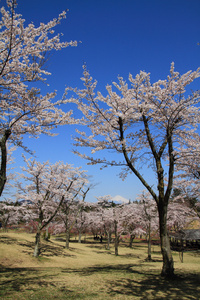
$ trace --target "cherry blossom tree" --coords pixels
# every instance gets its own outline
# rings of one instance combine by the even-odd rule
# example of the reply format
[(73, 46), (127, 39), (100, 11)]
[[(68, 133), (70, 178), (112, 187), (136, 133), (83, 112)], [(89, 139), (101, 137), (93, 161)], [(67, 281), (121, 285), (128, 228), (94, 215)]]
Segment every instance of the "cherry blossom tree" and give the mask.
[[(190, 194), (193, 187), (188, 187), (188, 182), (184, 179), (185, 180), (176, 180), (174, 185), (175, 187), (177, 183), (179, 187), (179, 188), (174, 187), (172, 195), (170, 199), (169, 205), (168, 208), (169, 213), (168, 214), (167, 224), (169, 231), (175, 231), (175, 232), (180, 230), (187, 226), (195, 220), (197, 220), (199, 216), (198, 213), (198, 207), (196, 207), (197, 204), (196, 199), (193, 194)], [(192, 184), (190, 180), (187, 180), (189, 181), (191, 185)], [(189, 188), (190, 191), (188, 193), (188, 188)]]
[(87, 214), (87, 221), (88, 225), (87, 227), (89, 232), (90, 232), (93, 234), (94, 240), (99, 240), (99, 234), (101, 237), (104, 232), (104, 224), (102, 216), (102, 208), (101, 210), (98, 208), (94, 206)]
[(71, 165), (58, 162), (54, 164), (50, 164), (48, 161), (44, 163), (37, 162), (34, 160), (29, 159), (25, 159), (27, 166), (21, 169), (25, 172), (21, 175), (22, 178), (31, 183), (24, 185), (23, 183), (19, 183), (18, 187), (19, 189), (18, 199), (26, 200), (27, 204), (26, 206), (25, 219), (27, 221), (34, 220), (34, 219), (38, 221), (36, 236), (35, 241), (35, 246), (34, 255), (35, 257), (39, 256), (40, 250), (40, 238), (42, 229), (46, 227), (54, 218), (58, 212), (65, 198), (71, 198), (71, 195), (80, 183), (79, 184), (79, 180), (81, 180), (84, 173), (80, 168), (75, 168)]
[(200, 137), (198, 134), (195, 139), (191, 137), (187, 141), (187, 148), (183, 147), (181, 153), (180, 157), (178, 161), (178, 169), (180, 173), (177, 177), (174, 185), (180, 192), (180, 196), (195, 212), (200, 219), (200, 149)]
[(8, 226), (11, 225), (17, 225), (23, 218), (24, 205), (19, 203), (18, 201), (14, 202), (13, 201), (12, 199), (7, 199), (5, 200), (0, 202), (0, 222), (3, 229), (4, 230), (6, 231)]
[(114, 237), (115, 235), (114, 243), (115, 251), (115, 255), (118, 256), (118, 250), (120, 239), (121, 234), (123, 230), (122, 223), (122, 219), (121, 217), (122, 213), (122, 209), (121, 205), (119, 206), (114, 206), (108, 209), (107, 213), (109, 216), (110, 220), (112, 220), (114, 231)]
[(190, 224), (193, 220), (197, 218), (197, 214), (193, 211), (193, 209), (189, 207), (187, 202), (184, 201), (184, 198), (181, 199), (180, 196), (177, 196), (177, 197), (169, 202), (168, 211), (167, 225), (169, 230), (174, 232), (178, 231), (182, 229), (186, 226)]
[(60, 210), (54, 220), (53, 234), (57, 235), (60, 234), (64, 233), (65, 235), (65, 248), (69, 250), (70, 233), (74, 226), (78, 212), (78, 201), (76, 201), (64, 200)]
[(114, 211), (109, 208), (111, 208), (115, 205), (111, 200), (111, 195), (103, 195), (105, 196), (101, 196), (97, 197), (97, 211), (100, 216), (100, 218), (99, 220), (101, 221), (104, 232), (107, 237), (107, 244), (106, 249), (109, 250), (110, 250), (111, 237), (113, 232), (114, 232), (113, 212)]
[(118, 256), (118, 249), (120, 238), (121, 235), (124, 230), (123, 225), (123, 208), (124, 204), (117, 204), (112, 201), (112, 197), (109, 195), (104, 195), (106, 196), (97, 197), (98, 201), (97, 205), (98, 207), (98, 212), (102, 215), (100, 219), (107, 236), (108, 241), (107, 248), (108, 249), (110, 248), (111, 234), (114, 233), (114, 239), (115, 255)]
[(122, 216), (123, 220), (122, 219), (123, 232), (131, 236), (130, 237), (129, 247), (132, 248), (133, 244), (133, 241), (136, 235), (144, 234), (145, 233), (141, 225), (141, 207), (138, 203), (134, 202), (135, 203), (129, 203), (123, 206)]
[[(23, 209), (23, 203), (19, 203), (16, 199), (15, 194), (15, 184), (17, 179), (17, 175), (13, 171), (14, 167), (13, 169), (14, 160), (12, 154), (15, 149), (15, 147), (9, 147), (9, 144), (8, 147), (8, 154), (7, 161), (8, 165), (7, 172), (8, 173), (7, 178), (7, 182), (4, 191), (4, 196), (2, 200), (0, 202), (0, 221), (3, 229), (6, 230), (8, 225), (17, 225), (23, 215), (22, 213)], [(8, 196), (7, 194), (8, 191)]]
[[(73, 99), (84, 116), (84, 123), (87, 129), (82, 131), (78, 130), (75, 139), (75, 146), (88, 147), (91, 149), (91, 155), (82, 154), (76, 148), (74, 152), (80, 156), (89, 160), (91, 164), (100, 164), (103, 166), (120, 166), (122, 169), (121, 176), (124, 180), (128, 173), (133, 173), (142, 183), (149, 192), (155, 201), (157, 205), (159, 217), (159, 225), (161, 245), (161, 250), (163, 258), (163, 265), (161, 274), (166, 277), (174, 276), (174, 265), (167, 229), (167, 210), (173, 184), (176, 162), (183, 147), (187, 147), (187, 139), (191, 138), (196, 139), (196, 129), (199, 123), (199, 92), (193, 92), (189, 97), (186, 93), (186, 87), (200, 76), (199, 68), (195, 72), (190, 71), (182, 75), (175, 71), (174, 67), (174, 63), (171, 63), (170, 74), (166, 80), (159, 80), (151, 85), (150, 78), (150, 74), (142, 71), (134, 77), (129, 74), (129, 84), (125, 82), (123, 78), (119, 77), (119, 83), (113, 83), (113, 86), (107, 85), (107, 96), (103, 96), (100, 92), (95, 93), (97, 82), (93, 80), (84, 65), (84, 72), (83, 81), (85, 88), (81, 90), (74, 89), (75, 95)], [(156, 187), (152, 186), (143, 173), (142, 166), (150, 167), (155, 176)], [(97, 154), (100, 150), (104, 153), (107, 151), (115, 151), (121, 155), (122, 161), (118, 160), (119, 155), (115, 157), (111, 156), (103, 157)]]
[(78, 242), (81, 243), (82, 235), (86, 230), (88, 226), (87, 217), (87, 212), (85, 208), (85, 203), (80, 202), (79, 205), (78, 210), (79, 212), (74, 225), (75, 230), (78, 232)]
[[(87, 186), (88, 180), (84, 173), (84, 176), (80, 177), (77, 183), (76, 184), (76, 190), (74, 187), (72, 193), (68, 194), (68, 198), (65, 198), (62, 203), (61, 208), (58, 214), (57, 226), (56, 227), (56, 232), (60, 231), (61, 232), (65, 232), (66, 235), (65, 246), (69, 250), (69, 246), (70, 232), (74, 226), (76, 222), (78, 217), (82, 210), (82, 204), (85, 200), (86, 196), (89, 191), (91, 187), (92, 186)], [(84, 186), (86, 186), (86, 188), (84, 191)]]
[(39, 88), (33, 86), (38, 82), (46, 82), (46, 76), (51, 74), (45, 68), (46, 54), (54, 50), (60, 50), (69, 46), (76, 46), (77, 42), (60, 42), (60, 34), (54, 35), (54, 27), (58, 25), (62, 19), (66, 18), (66, 11), (62, 12), (59, 16), (46, 24), (42, 23), (36, 28), (33, 23), (25, 26), (25, 20), (15, 11), (16, 5), (16, 0), (7, 0), (8, 11), (3, 6), (1, 9), (0, 34), (0, 107), (1, 112), (0, 119), (0, 145), (1, 155), (0, 178), (0, 195), (2, 194), (6, 180), (7, 154), (7, 141), (17, 146), (20, 146), (29, 151), (23, 143), (23, 136), (26, 134), (36, 138), (41, 134), (53, 135), (51, 130), (59, 125), (70, 123), (71, 111), (65, 113), (59, 106), (63, 101), (51, 101), (56, 97), (56, 92), (50, 92), (43, 96)]
[(75, 199), (70, 199), (72, 200), (64, 200), (62, 204), (61, 208), (57, 216), (56, 221), (54, 232), (56, 234), (65, 233), (65, 248), (68, 249), (69, 249), (70, 232), (74, 225), (76, 221), (76, 218), (78, 214), (78, 201), (75, 201)]
[(148, 253), (147, 260), (150, 261), (152, 260), (151, 255), (151, 239), (152, 231), (156, 232), (158, 229), (158, 223), (159, 225), (158, 218), (158, 214), (155, 201), (154, 200), (151, 195), (148, 191), (143, 191), (137, 198), (140, 202), (141, 213), (140, 214), (141, 221), (141, 225), (147, 236), (148, 242)]

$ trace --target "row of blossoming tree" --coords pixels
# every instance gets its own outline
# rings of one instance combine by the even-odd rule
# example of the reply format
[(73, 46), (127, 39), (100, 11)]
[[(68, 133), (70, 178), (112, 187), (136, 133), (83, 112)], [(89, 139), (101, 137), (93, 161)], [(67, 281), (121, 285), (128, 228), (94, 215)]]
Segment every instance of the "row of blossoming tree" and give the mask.
[[(7, 0), (8, 10), (2, 7), (0, 29), (1, 33), (0, 68), (0, 104), (1, 108), (0, 139), (1, 158), (0, 175), (0, 196), (3, 192), (7, 177), (7, 152), (8, 142), (25, 150), (30, 151), (22, 141), (25, 134), (36, 137), (42, 134), (52, 135), (52, 129), (59, 125), (72, 124), (87, 126), (85, 131), (77, 129), (76, 146), (87, 147), (91, 148), (91, 156), (85, 155), (75, 149), (75, 153), (88, 160), (93, 164), (100, 164), (104, 166), (118, 166), (122, 168), (121, 176), (124, 180), (128, 173), (133, 173), (142, 183), (154, 200), (157, 207), (159, 228), (163, 261), (162, 276), (172, 276), (174, 272), (174, 267), (167, 229), (168, 207), (172, 189), (176, 178), (176, 185), (181, 187), (186, 193), (193, 194), (196, 199), (199, 195), (199, 152), (200, 138), (197, 130), (199, 123), (199, 92), (188, 93), (187, 86), (200, 76), (200, 70), (190, 71), (182, 75), (176, 72), (172, 63), (169, 75), (166, 80), (159, 80), (152, 84), (148, 73), (142, 71), (134, 77), (129, 74), (129, 84), (119, 77), (119, 82), (107, 87), (108, 94), (104, 97), (101, 92), (94, 92), (98, 82), (92, 80), (85, 66), (83, 80), (85, 88), (81, 90), (67, 88), (62, 101), (52, 101), (56, 96), (55, 92), (42, 95), (37, 83), (46, 81), (46, 77), (49, 73), (45, 69), (46, 54), (50, 51), (63, 49), (69, 46), (75, 46), (77, 42), (60, 42), (60, 35), (54, 35), (54, 28), (66, 16), (66, 12), (61, 13), (58, 18), (45, 24), (41, 23), (37, 29), (32, 23), (25, 27), (25, 21), (16, 11), (16, 0)], [(65, 112), (58, 106), (70, 102), (75, 103), (84, 116), (81, 120), (75, 120), (72, 116), (72, 111)], [(111, 151), (115, 151), (121, 155), (121, 159), (117, 161), (114, 156), (111, 160), (97, 155), (97, 151)], [(145, 175), (144, 166), (150, 167), (155, 176), (156, 187), (152, 187)], [(54, 198), (58, 191), (50, 195), (46, 190), (46, 198)], [(58, 206), (63, 197), (60, 195), (56, 200)], [(50, 217), (45, 217), (43, 222), (48, 222)], [(190, 204), (198, 210), (196, 203)], [(66, 188), (71, 188), (72, 180)], [(178, 182), (177, 175), (182, 176)], [(73, 91), (75, 96), (69, 95)]]
[[(194, 183), (194, 174), (199, 169), (200, 155), (199, 147), (200, 139), (198, 129), (200, 116), (199, 111), (199, 91), (188, 94), (186, 90), (187, 86), (200, 76), (200, 69), (182, 74), (176, 72), (172, 62), (169, 76), (164, 80), (159, 80), (152, 84), (150, 80), (150, 74), (142, 71), (134, 77), (129, 74), (129, 84), (119, 77), (119, 83), (114, 82), (113, 86), (107, 85), (107, 96), (103, 96), (101, 92), (95, 90), (98, 82), (93, 80), (85, 66), (83, 80), (85, 88), (81, 90), (73, 89), (75, 95), (73, 99), (84, 116), (82, 124), (87, 126), (86, 131), (78, 130), (74, 145), (91, 149), (91, 155), (87, 155), (76, 150), (73, 152), (90, 161), (91, 164), (100, 164), (104, 166), (118, 166), (122, 168), (121, 176), (124, 180), (129, 172), (134, 174), (142, 183), (152, 196), (157, 206), (159, 218), (159, 228), (163, 260), (162, 275), (170, 278), (174, 273), (174, 266), (167, 228), (167, 219), (168, 205), (176, 174), (182, 173), (183, 178), (191, 178), (190, 185), (196, 185), (197, 179)], [(152, 186), (145, 175), (144, 167), (150, 167), (155, 177), (156, 187)], [(100, 151), (113, 151), (122, 155), (102, 157), (96, 154)], [(199, 181), (196, 188), (196, 196), (199, 196)]]
[[(78, 241), (81, 242), (82, 234), (93, 234), (94, 238), (98, 236), (98, 239), (106, 241), (106, 249), (110, 250), (110, 243), (114, 240), (115, 251), (115, 255), (118, 255), (118, 248), (120, 239), (129, 239), (129, 245), (132, 249), (134, 237), (142, 235), (145, 236), (148, 243), (148, 255), (147, 259), (151, 261), (151, 240), (153, 235), (158, 240), (159, 223), (158, 220), (158, 214), (155, 202), (149, 192), (144, 192), (137, 196), (137, 202), (121, 204), (114, 204), (110, 195), (99, 197), (97, 203), (91, 203), (85, 202), (85, 197), (91, 186), (88, 186), (88, 179), (85, 174), (85, 172), (61, 162), (51, 165), (47, 162), (43, 164), (28, 160), (26, 172), (27, 176), (23, 175), (29, 183), (25, 185), (19, 183), (18, 205), (8, 205), (2, 202), (0, 206), (0, 211), (4, 211), (4, 216), (10, 217), (6, 225), (12, 225), (19, 226), (36, 234), (34, 256), (37, 257), (40, 253), (40, 239), (42, 230), (50, 228), (52, 234), (65, 234), (65, 247), (69, 250), (70, 233), (78, 234)], [(167, 220), (168, 231), (175, 232), (187, 226), (198, 217), (194, 209), (190, 208), (187, 202), (183, 198), (175, 197), (170, 200), (169, 207), (169, 216)], [(21, 203), (20, 199), (25, 199)], [(3, 215), (0, 219), (2, 221)]]

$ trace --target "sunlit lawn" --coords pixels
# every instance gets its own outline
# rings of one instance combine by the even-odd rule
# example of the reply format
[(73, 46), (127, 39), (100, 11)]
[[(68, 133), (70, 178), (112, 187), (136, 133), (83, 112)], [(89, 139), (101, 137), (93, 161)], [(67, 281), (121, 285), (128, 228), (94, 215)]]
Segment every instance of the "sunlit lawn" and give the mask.
[(114, 248), (111, 244), (111, 250), (106, 250), (105, 245), (91, 240), (87, 242), (80, 244), (75, 241), (71, 241), (69, 250), (64, 249), (64, 243), (57, 241), (53, 238), (48, 242), (42, 242), (42, 251), (41, 256), (37, 259), (33, 257), (34, 235), (12, 232), (6, 233), (0, 232), (0, 265), (1, 269), (0, 286), (0, 299), (109, 299), (200, 299), (200, 253), (184, 253), (184, 262), (181, 263), (177, 252), (173, 253), (175, 263), (176, 277), (172, 280), (166, 280), (160, 277), (162, 263), (159, 246), (152, 246), (152, 262), (146, 262), (147, 253), (147, 246), (143, 243), (134, 243), (133, 250), (123, 245), (119, 247), (119, 256), (114, 256)]

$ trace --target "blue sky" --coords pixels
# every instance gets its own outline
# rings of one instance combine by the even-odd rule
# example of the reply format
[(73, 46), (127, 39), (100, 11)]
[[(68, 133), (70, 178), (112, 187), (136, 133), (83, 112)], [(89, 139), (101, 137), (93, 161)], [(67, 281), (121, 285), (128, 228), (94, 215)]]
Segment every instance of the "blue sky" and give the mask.
[[(81, 88), (82, 65), (85, 61), (91, 74), (98, 82), (98, 90), (104, 93), (106, 84), (110, 84), (117, 79), (118, 74), (126, 79), (129, 73), (136, 75), (141, 69), (151, 73), (151, 81), (153, 82), (159, 79), (165, 79), (169, 72), (171, 62), (175, 61), (175, 69), (181, 73), (199, 68), (200, 62), (200, 47), (198, 43), (200, 39), (200, 0), (90, 0), (36, 0), (32, 1), (18, 0), (18, 11), (28, 23), (33, 22), (36, 26), (41, 22), (47, 22), (55, 17), (64, 10), (69, 9), (67, 17), (56, 29), (64, 34), (63, 40), (76, 40), (82, 42), (75, 48), (69, 48), (53, 53), (48, 63), (48, 70), (53, 74), (47, 78), (50, 85), (49, 91), (58, 90), (58, 100), (62, 95), (66, 86)], [(71, 153), (72, 145), (71, 137), (74, 133), (74, 127), (58, 128), (59, 136), (54, 138), (44, 136), (37, 140), (25, 138), (26, 145), (36, 152), (37, 160), (42, 161), (49, 160), (53, 163), (59, 160), (83, 167), (92, 176), (92, 183), (97, 183), (96, 187), (88, 194), (87, 201), (94, 201), (96, 196), (101, 196), (109, 194), (113, 196), (120, 195), (128, 199), (134, 200), (136, 196), (143, 188), (136, 176), (131, 175), (123, 182), (116, 176), (121, 170), (115, 167), (100, 171), (98, 166), (87, 166), (85, 162)], [(17, 167), (22, 165), (21, 150), (15, 152)], [(193, 86), (194, 90), (199, 88), (199, 80)], [(154, 180), (149, 176), (150, 184), (155, 184)], [(5, 1), (1, 0), (0, 5), (4, 5)], [(143, 170), (148, 175), (149, 171)]]

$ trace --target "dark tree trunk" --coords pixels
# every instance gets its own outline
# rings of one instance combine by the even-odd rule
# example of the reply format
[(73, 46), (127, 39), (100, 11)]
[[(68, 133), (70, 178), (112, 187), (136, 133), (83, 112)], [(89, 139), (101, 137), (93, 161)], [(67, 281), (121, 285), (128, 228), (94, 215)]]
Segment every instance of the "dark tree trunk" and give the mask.
[(69, 249), (69, 245), (70, 233), (69, 222), (68, 218), (69, 212), (69, 207), (67, 207), (66, 212), (65, 225), (66, 233), (65, 237), (66, 235), (65, 242), (65, 248), (68, 249)]
[(151, 223), (149, 220), (148, 234), (148, 255), (147, 260), (150, 261), (152, 260), (151, 255)]
[(69, 228), (66, 228), (66, 239), (65, 248), (68, 249), (69, 249), (69, 245), (70, 235)]
[(11, 130), (9, 128), (7, 131), (6, 129), (0, 141), (1, 155), (1, 161), (0, 178), (0, 196), (2, 195), (2, 191), (3, 192), (7, 177), (6, 178), (7, 161), (7, 148), (6, 143), (8, 139), (11, 134)]
[(115, 240), (115, 255), (118, 256), (118, 248), (119, 240), (117, 232), (117, 221), (114, 221), (114, 226)]
[[(149, 144), (149, 147), (154, 158), (156, 163), (156, 170), (158, 183), (157, 188), (159, 192), (159, 196), (158, 197), (152, 188), (138, 171), (132, 163), (128, 156), (128, 153), (126, 147), (126, 143), (124, 137), (124, 125), (123, 120), (120, 116), (118, 122), (119, 124), (120, 140), (122, 143), (122, 151), (124, 155), (127, 165), (138, 178), (147, 189), (150, 193), (156, 202), (158, 207), (159, 217), (160, 238), (161, 244), (161, 250), (163, 258), (163, 266), (161, 275), (167, 277), (172, 277), (174, 274), (174, 265), (172, 256), (170, 246), (169, 238), (167, 232), (167, 208), (173, 184), (174, 168), (174, 156), (173, 143), (172, 136), (174, 127), (169, 123), (166, 131), (166, 135), (161, 144), (159, 149), (155, 142), (157, 140), (152, 137), (149, 126), (151, 121), (151, 119), (142, 114), (142, 120), (143, 122), (147, 140)], [(168, 170), (168, 182), (167, 187), (165, 192), (164, 174), (164, 170), (162, 166), (162, 157), (168, 144), (169, 169)]]
[(35, 239), (35, 246), (34, 253), (34, 257), (38, 257), (40, 253), (40, 239), (41, 233), (40, 229), (39, 229), (36, 234)]
[(135, 239), (135, 235), (133, 234), (130, 235), (129, 247), (132, 248), (133, 246), (133, 240)]
[(107, 233), (107, 250), (110, 250), (111, 234), (111, 233), (109, 230)]
[(173, 260), (170, 246), (170, 242), (167, 230), (167, 205), (164, 205), (163, 203), (159, 205), (158, 204), (159, 218), (160, 237), (161, 247), (161, 251), (163, 259), (163, 265), (162, 269), (161, 276), (168, 277), (173, 277), (174, 273), (174, 264)]
[(78, 242), (81, 243), (82, 233), (80, 231), (79, 234)]
[(45, 240), (48, 241), (50, 238), (49, 229), (49, 225), (46, 226)]

